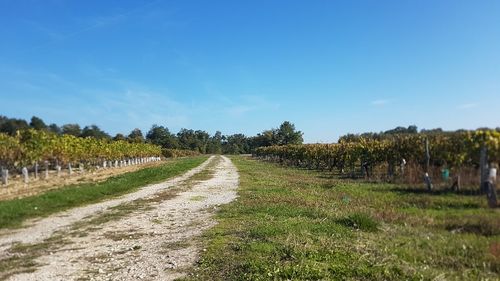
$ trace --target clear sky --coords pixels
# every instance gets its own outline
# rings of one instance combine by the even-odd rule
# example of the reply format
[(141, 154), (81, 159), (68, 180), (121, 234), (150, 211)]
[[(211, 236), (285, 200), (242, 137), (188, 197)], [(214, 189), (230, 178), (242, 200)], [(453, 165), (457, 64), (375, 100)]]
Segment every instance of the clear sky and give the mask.
[(176, 132), (181, 128), (201, 129), (213, 133), (218, 129), (225, 134), (240, 133), (251, 135), (279, 125), (284, 119), (292, 122), (302, 131), (307, 142), (330, 142), (349, 132), (379, 131), (414, 124), (420, 128), (471, 129), (483, 126), (500, 127), (500, 0), (420, 0), (323, 0), (157, 1), (0, 0), (0, 115), (27, 119), (36, 114), (48, 123), (95, 124), (113, 135), (118, 132), (127, 133), (136, 127), (146, 131), (155, 123)]

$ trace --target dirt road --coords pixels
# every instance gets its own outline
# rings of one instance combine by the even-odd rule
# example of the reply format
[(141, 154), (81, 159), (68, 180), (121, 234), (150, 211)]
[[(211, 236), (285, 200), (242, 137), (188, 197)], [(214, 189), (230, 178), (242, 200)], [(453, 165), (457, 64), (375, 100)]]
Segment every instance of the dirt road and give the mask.
[(199, 239), (200, 234), (215, 223), (211, 216), (219, 205), (228, 203), (236, 198), (236, 189), (238, 185), (238, 172), (229, 159), (223, 156), (214, 156), (196, 168), (181, 176), (162, 183), (145, 187), (138, 191), (113, 200), (74, 209), (30, 223), (26, 228), (0, 233), (0, 279), (15, 280), (171, 280), (185, 275), (187, 270), (196, 260), (201, 249)]

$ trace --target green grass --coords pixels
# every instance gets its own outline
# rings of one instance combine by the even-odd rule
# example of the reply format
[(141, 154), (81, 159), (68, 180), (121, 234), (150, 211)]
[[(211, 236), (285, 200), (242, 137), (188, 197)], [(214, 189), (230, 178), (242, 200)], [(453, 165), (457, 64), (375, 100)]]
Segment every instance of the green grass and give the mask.
[(161, 166), (146, 168), (141, 170), (112, 177), (100, 183), (89, 183), (73, 185), (54, 190), (35, 196), (0, 202), (0, 228), (17, 227), (21, 225), (26, 219), (46, 216), (56, 212), (75, 207), (104, 200), (133, 191), (148, 184), (156, 183), (181, 174), (199, 165), (209, 157), (204, 156), (200, 157), (182, 158), (171, 160)]
[(500, 280), (500, 214), (498, 209), (494, 210), (487, 208), (486, 199), (481, 196), (422, 192), (418, 189), (388, 184), (375, 184), (344, 180), (340, 180), (320, 172), (281, 167), (275, 164), (261, 162), (241, 157), (232, 157), (240, 173), (239, 199), (222, 207), (217, 216), (219, 224), (204, 234), (206, 252), (202, 253), (199, 264), (186, 279), (191, 280), (456, 280)]

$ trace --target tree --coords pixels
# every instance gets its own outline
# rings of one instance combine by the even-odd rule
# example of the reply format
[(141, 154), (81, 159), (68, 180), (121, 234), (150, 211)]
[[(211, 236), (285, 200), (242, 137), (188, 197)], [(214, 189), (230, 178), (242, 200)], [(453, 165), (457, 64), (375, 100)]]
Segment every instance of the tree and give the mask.
[(303, 133), (300, 131), (296, 131), (294, 124), (288, 121), (284, 121), (280, 126), (276, 133), (277, 145), (299, 144), (303, 144)]
[(248, 153), (250, 152), (250, 148), (249, 144), (248, 139), (245, 135), (241, 134), (235, 134), (226, 137), (226, 141), (223, 144), (223, 152), (226, 154), (243, 154)]
[(145, 140), (143, 134), (141, 130), (137, 128), (133, 129), (135, 130), (130, 131), (132, 132), (128, 135), (128, 138), (129, 142), (136, 143), (141, 143), (145, 142)]
[(251, 139), (252, 147), (254, 148), (266, 146), (271, 146), (277, 144), (276, 135), (276, 130), (272, 129), (274, 130), (268, 130), (264, 131)]
[(284, 121), (279, 128), (275, 128), (268, 130), (266, 130), (254, 137), (246, 139), (250, 152), (259, 147), (278, 145), (299, 144), (303, 144), (303, 133), (300, 131), (296, 131), (295, 125), (288, 121)]
[(48, 126), (48, 130), (53, 133), (60, 135), (61, 133), (61, 128), (57, 125), (54, 123), (53, 123)]
[(177, 134), (177, 136), (179, 143), (180, 148), (183, 149), (195, 150), (197, 148), (197, 144), (196, 137), (194, 130), (193, 130), (182, 128)]
[(29, 127), (28, 123), (24, 120), (20, 119), (8, 118), (4, 116), (0, 116), (0, 132), (2, 132), (8, 134), (12, 136), (16, 135), (16, 132), (24, 129), (28, 129)]
[(1, 129), (1, 131), (13, 136), (14, 134), (15, 136), (16, 132), (21, 130), (26, 129), (29, 127), (26, 121), (19, 119), (11, 119), (3, 125)]
[(197, 131), (185, 129), (183, 128), (178, 132), (177, 136), (179, 143), (179, 147), (182, 149), (196, 150), (202, 153), (206, 153), (209, 140), (210, 136), (207, 132), (200, 130), (195, 130)]
[(146, 135), (146, 140), (151, 143), (162, 146), (164, 148), (168, 148), (172, 149), (174, 148), (178, 148), (179, 145), (176, 136), (171, 133), (167, 127), (159, 126), (155, 124), (151, 128)]
[(210, 138), (210, 135), (206, 132), (201, 130), (197, 130), (195, 131), (196, 143), (196, 147), (199, 152), (205, 154), (203, 153), (207, 153), (207, 149)]
[(47, 126), (41, 118), (34, 116), (31, 119), (31, 120), (30, 124), (29, 124), (31, 128), (38, 130), (43, 130), (47, 129)]
[(117, 133), (113, 139), (115, 141), (126, 141), (127, 139), (123, 134), (119, 133)]
[(414, 134), (418, 133), (418, 129), (417, 126), (413, 125), (411, 125), (407, 128), (399, 126), (395, 128), (384, 132), (384, 134)]
[(81, 127), (77, 124), (66, 124), (61, 127), (62, 134), (64, 134), (76, 136), (80, 136), (81, 134)]
[(222, 153), (222, 144), (224, 137), (223, 137), (221, 132), (219, 131), (218, 131), (213, 135), (215, 136), (210, 137), (209, 143), (208, 144), (206, 153), (213, 154), (218, 154)]
[(110, 135), (109, 135), (98, 127), (99, 126), (93, 125), (89, 126), (86, 126), (82, 131), (80, 136), (83, 137), (92, 137), (98, 139), (111, 139)]

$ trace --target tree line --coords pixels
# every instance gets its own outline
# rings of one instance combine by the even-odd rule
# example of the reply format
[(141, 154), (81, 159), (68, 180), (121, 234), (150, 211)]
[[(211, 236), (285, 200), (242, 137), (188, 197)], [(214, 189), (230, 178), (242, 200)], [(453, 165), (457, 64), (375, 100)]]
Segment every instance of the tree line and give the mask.
[(279, 127), (266, 130), (254, 136), (248, 136), (241, 134), (224, 135), (219, 131), (212, 135), (203, 130), (183, 129), (176, 133), (171, 132), (167, 126), (153, 125), (145, 135), (138, 127), (134, 129), (128, 134), (117, 133), (114, 137), (104, 131), (96, 125), (89, 125), (82, 128), (79, 124), (73, 123), (60, 126), (53, 123), (48, 125), (39, 117), (33, 116), (29, 122), (23, 119), (9, 118), (4, 116), (0, 116), (0, 132), (13, 136), (19, 131), (30, 129), (40, 130), (50, 132), (59, 135), (70, 135), (83, 138), (90, 137), (101, 140), (116, 140), (127, 141), (133, 143), (149, 143), (158, 145), (165, 149), (175, 149), (190, 150), (205, 154), (244, 154), (251, 153), (257, 148), (263, 146), (298, 144), (303, 144), (303, 133), (295, 128), (294, 124), (288, 121), (284, 121)]

